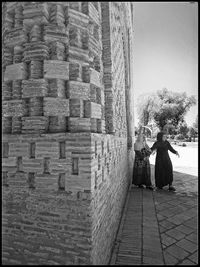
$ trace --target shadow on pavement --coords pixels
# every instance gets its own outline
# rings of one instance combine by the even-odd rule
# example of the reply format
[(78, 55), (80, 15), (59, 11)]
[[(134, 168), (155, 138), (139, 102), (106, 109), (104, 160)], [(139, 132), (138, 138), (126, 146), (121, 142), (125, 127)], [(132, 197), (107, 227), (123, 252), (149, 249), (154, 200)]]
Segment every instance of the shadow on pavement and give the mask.
[[(166, 186), (161, 190), (158, 192), (162, 191), (164, 193), (173, 194), (184, 194), (188, 196), (197, 196), (198, 192), (198, 176), (196, 176), (181, 172), (173, 171), (173, 185), (176, 189), (176, 191), (174, 192), (169, 192), (168, 190), (168, 186)], [(154, 176), (155, 174), (154, 169), (155, 167), (156, 166), (151, 164), (151, 180), (154, 185), (155, 185), (155, 180)]]

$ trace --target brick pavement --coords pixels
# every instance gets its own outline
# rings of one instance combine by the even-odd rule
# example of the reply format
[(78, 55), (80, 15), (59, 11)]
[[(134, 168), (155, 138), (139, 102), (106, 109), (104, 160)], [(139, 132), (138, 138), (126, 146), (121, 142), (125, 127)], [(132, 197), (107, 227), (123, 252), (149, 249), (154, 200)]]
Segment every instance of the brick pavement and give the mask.
[[(167, 187), (162, 190), (158, 190), (152, 191), (135, 187), (130, 188), (127, 197), (120, 225), (109, 265), (198, 265), (197, 214), (197, 177), (182, 173), (174, 172), (174, 185), (178, 190), (175, 192), (168, 192)], [(152, 165), (152, 177), (155, 172)]]

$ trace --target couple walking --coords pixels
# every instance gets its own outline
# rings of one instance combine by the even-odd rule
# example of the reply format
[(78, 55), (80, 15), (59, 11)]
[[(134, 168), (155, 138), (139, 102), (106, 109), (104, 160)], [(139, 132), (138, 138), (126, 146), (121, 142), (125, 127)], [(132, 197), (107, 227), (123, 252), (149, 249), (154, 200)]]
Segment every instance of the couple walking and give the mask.
[(173, 153), (179, 156), (178, 152), (174, 150), (170, 144), (166, 139), (166, 135), (162, 132), (157, 133), (157, 140), (150, 149), (148, 145), (147, 145), (145, 136), (141, 132), (138, 136), (137, 140), (134, 145), (135, 155), (135, 160), (133, 172), (133, 177), (132, 184), (136, 185), (143, 188), (143, 185), (145, 185), (147, 189), (154, 190), (151, 181), (151, 172), (150, 167), (149, 156), (157, 151), (156, 159), (155, 164), (155, 184), (157, 188), (161, 189), (168, 184), (170, 191), (175, 191), (175, 189), (172, 185), (173, 179), (173, 170), (171, 161), (168, 152), (169, 149)]

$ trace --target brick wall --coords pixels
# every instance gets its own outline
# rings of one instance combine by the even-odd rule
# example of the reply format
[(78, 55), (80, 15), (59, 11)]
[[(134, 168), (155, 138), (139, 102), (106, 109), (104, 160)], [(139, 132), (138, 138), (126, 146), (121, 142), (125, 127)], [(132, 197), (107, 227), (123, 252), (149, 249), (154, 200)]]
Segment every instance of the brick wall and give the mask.
[(108, 263), (130, 180), (133, 160), (133, 154), (127, 145), (128, 139), (132, 139), (132, 122), (130, 106), (131, 102), (125, 100), (131, 93), (131, 85), (128, 79), (130, 68), (127, 57), (127, 38), (123, 38), (124, 30), (131, 29), (130, 18), (125, 22), (120, 15), (120, 8), (125, 14), (129, 9), (129, 4), (105, 2), (8, 2), (3, 4), (3, 102), (3, 139), (2, 143), (3, 215), (3, 264), (104, 264)]
[[(92, 245), (91, 231), (92, 227), (91, 200), (91, 170), (90, 166), (91, 150), (91, 137), (89, 133), (60, 133), (56, 134), (44, 134), (41, 136), (15, 135), (4, 135), (3, 142), (3, 184), (4, 188), (3, 195), (3, 262), (11, 264), (24, 264), (28, 263), (39, 264), (74, 264), (91, 263), (90, 253)], [(75, 159), (78, 159), (78, 174), (73, 164)]]
[(125, 200), (128, 187), (132, 177), (133, 153), (131, 148), (132, 140), (132, 131), (131, 104), (131, 82), (130, 77), (131, 73), (129, 59), (127, 54), (128, 38), (125, 38), (125, 30), (131, 30), (130, 20), (124, 21), (124, 18), (129, 16), (129, 4), (126, 8), (122, 2), (102, 2), (102, 18), (103, 68), (104, 73), (103, 77), (105, 89), (105, 109), (106, 131), (109, 135), (98, 135), (92, 134), (92, 148), (95, 153), (92, 162), (92, 180), (91, 185), (93, 190), (92, 199), (92, 212), (93, 216), (92, 233), (93, 240), (92, 257), (94, 264), (108, 264), (112, 250), (121, 215), (122, 210)]
[(93, 240), (92, 257), (94, 264), (108, 264), (115, 238), (116, 232), (118, 228), (122, 209), (125, 200), (126, 194), (130, 180), (130, 171), (128, 167), (129, 163), (127, 148), (127, 142), (126, 138), (121, 138), (110, 135), (101, 135), (101, 136), (93, 134), (91, 139), (93, 155), (92, 164), (92, 177), (91, 181), (92, 191), (92, 212), (93, 216), (92, 225), (92, 236)]

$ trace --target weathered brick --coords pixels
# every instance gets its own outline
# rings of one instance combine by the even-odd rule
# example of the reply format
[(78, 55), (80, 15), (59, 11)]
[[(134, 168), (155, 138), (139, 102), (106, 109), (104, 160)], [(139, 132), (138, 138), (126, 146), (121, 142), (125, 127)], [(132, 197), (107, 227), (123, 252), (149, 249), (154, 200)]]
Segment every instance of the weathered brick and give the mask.
[[(132, 66), (127, 57), (128, 46), (132, 52), (132, 16), (130, 3), (114, 2), (8, 2), (4, 3), (3, 30), (3, 98), (4, 102), (3, 132), (9, 149), (3, 153), (3, 182), (4, 186), (3, 199), (3, 231), (6, 236), (4, 247), (4, 264), (36, 264), (40, 265), (51, 264), (81, 264), (95, 265), (108, 263), (117, 230), (128, 185), (131, 165), (128, 161), (127, 138), (127, 123), (130, 112), (131, 86), (127, 78)], [(13, 108), (11, 103), (18, 103)]]

